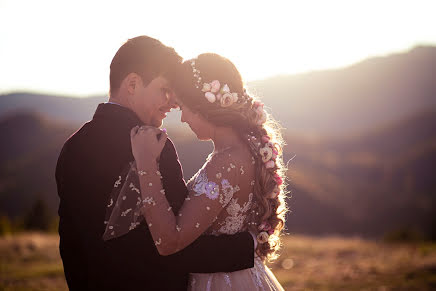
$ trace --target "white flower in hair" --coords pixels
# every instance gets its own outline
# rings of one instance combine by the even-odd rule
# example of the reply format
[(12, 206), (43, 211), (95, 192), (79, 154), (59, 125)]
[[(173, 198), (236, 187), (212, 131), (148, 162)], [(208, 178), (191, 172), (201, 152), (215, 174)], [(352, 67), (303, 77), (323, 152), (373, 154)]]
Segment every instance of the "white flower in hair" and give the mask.
[(233, 98), (233, 102), (237, 102), (238, 100), (238, 94), (236, 93), (231, 93)]
[(269, 160), (266, 164), (265, 162), (265, 167), (268, 169), (276, 167), (275, 166), (275, 162), (273, 160)]
[(255, 101), (254, 104), (254, 109), (257, 115), (257, 120), (256, 120), (258, 125), (261, 125), (266, 122), (267, 118), (267, 115), (263, 108), (264, 106), (264, 104), (263, 103), (259, 101)]
[(211, 103), (214, 103), (216, 101), (216, 97), (215, 94), (214, 94), (211, 92), (206, 92), (205, 95), (206, 99)]
[(207, 83), (204, 83), (203, 86), (202, 91), (205, 92), (209, 92), (211, 89), (211, 84)]
[(272, 155), (273, 153), (271, 148), (267, 146), (265, 146), (259, 150), (260, 154), (262, 157), (262, 161), (265, 163), (269, 161), (272, 157)]
[(222, 93), (230, 93), (230, 90), (227, 84), (226, 83), (220, 91)]
[(269, 238), (269, 237), (268, 233), (263, 231), (264, 232), (260, 232), (257, 236), (257, 241), (262, 244), (263, 243), (264, 243), (268, 242)]

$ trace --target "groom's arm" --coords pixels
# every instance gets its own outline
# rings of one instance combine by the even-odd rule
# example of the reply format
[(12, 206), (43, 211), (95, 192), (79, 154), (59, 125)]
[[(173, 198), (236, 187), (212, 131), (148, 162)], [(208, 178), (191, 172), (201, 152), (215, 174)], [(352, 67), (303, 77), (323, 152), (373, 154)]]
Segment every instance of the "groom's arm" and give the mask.
[(254, 244), (252, 236), (249, 232), (244, 232), (233, 235), (207, 236), (202, 236), (195, 241), (190, 245), (181, 251), (169, 256), (162, 257), (171, 269), (182, 270), (189, 273), (203, 273), (226, 272), (231, 272), (254, 267)]
[(101, 212), (105, 210), (103, 196), (105, 192), (101, 189), (104, 184), (98, 176), (106, 172), (113, 172), (110, 166), (102, 167), (93, 159), (100, 158), (103, 154), (94, 154), (97, 152), (83, 140), (83, 132), (79, 132), (77, 136), (71, 138), (65, 145), (59, 158), (56, 175), (60, 200), (60, 223), (59, 232), (61, 239), (60, 251), (62, 257), (68, 284), (70, 290), (95, 290), (103, 288), (101, 284), (106, 281), (102, 262), (104, 258), (101, 235), (104, 228), (102, 223), (103, 219)]
[[(248, 232), (244, 232), (233, 235), (207, 236), (200, 236), (197, 240), (181, 251), (172, 255), (161, 258), (171, 268), (180, 269), (186, 272), (197, 273), (230, 272), (253, 267), (254, 263), (254, 241), (252, 235)], [(169, 139), (160, 158), (160, 170), (163, 177), (162, 181), (169, 202), (173, 208), (175, 213), (180, 209), (188, 192), (183, 176), (183, 172), (174, 146)]]

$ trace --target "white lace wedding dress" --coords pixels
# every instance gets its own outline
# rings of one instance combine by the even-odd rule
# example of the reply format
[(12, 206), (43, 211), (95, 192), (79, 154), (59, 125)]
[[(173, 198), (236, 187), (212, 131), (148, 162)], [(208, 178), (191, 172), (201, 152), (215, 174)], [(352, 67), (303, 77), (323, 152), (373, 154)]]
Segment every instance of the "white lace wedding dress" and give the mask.
[[(252, 191), (254, 183), (254, 179), (243, 179), (251, 176), (250, 170), (253, 164), (254, 159), (249, 165), (240, 165), (236, 166), (236, 163), (232, 163), (232, 158), (231, 153), (223, 152), (219, 157), (220, 163), (225, 165), (214, 174), (216, 178), (222, 178), (223, 173), (229, 173), (236, 170), (239, 182), (235, 186), (229, 185), (233, 192), (229, 202), (220, 213), (213, 223), (205, 233), (214, 235), (225, 234), (233, 234), (245, 231), (247, 228), (245, 221), (247, 214), (252, 211), (253, 199)], [(279, 283), (273, 274), (257, 256), (256, 256), (253, 268), (243, 270), (234, 272), (220, 273), (194, 273), (190, 274), (190, 281), (188, 290), (200, 290), (204, 291), (219, 290), (283, 290)], [(211, 155), (205, 165), (188, 181), (188, 189), (202, 196), (209, 182), (207, 178), (206, 165), (211, 161)]]

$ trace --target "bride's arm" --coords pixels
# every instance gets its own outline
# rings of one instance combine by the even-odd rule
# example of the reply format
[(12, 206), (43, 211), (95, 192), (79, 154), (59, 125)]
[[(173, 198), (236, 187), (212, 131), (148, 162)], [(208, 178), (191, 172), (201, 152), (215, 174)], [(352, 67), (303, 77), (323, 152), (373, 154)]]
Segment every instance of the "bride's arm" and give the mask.
[[(189, 193), (177, 216), (175, 216), (166, 198), (160, 179), (156, 163), (139, 163), (138, 168), (141, 193), (144, 205), (142, 208), (142, 212), (145, 217), (159, 253), (162, 255), (170, 255), (184, 248), (190, 244), (208, 229), (239, 188), (236, 183), (237, 174), (237, 170), (236, 166), (219, 162), (218, 157), (212, 159), (200, 173), (195, 182), (193, 189)], [(221, 170), (224, 166), (225, 170)], [(230, 169), (229, 173), (226, 169)]]
[(161, 255), (169, 255), (175, 253), (189, 245), (208, 229), (222, 210), (232, 197), (234, 192), (238, 191), (239, 187), (237, 186), (238, 168), (224, 159), (219, 160), (219, 157), (214, 157), (201, 172), (188, 196), (185, 201), (177, 216), (175, 216), (167, 200), (163, 189), (157, 164), (155, 158), (149, 158), (153, 155), (146, 154), (141, 156), (135, 156), (140, 184), (142, 198), (144, 205), (141, 211), (145, 217), (156, 246)]

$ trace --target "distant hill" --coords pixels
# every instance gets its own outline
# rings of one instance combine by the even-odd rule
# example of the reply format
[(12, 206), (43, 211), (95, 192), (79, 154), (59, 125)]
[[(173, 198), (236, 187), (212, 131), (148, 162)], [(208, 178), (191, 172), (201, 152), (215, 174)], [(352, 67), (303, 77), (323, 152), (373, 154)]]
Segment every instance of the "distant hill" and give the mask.
[(77, 124), (82, 123), (91, 119), (98, 104), (107, 101), (107, 97), (100, 96), (84, 98), (66, 97), (60, 96), (29, 93), (11, 93), (13, 94), (0, 95), (0, 116), (18, 112), (33, 112), (41, 114), (51, 119)]
[[(425, 112), (385, 128), (368, 133), (357, 138), (343, 139), (312, 139), (295, 135), (291, 132), (285, 132), (287, 143), (285, 161), (289, 161), (289, 173), (291, 198), (288, 202), (292, 212), (288, 218), (287, 226), (290, 233), (364, 235), (370, 237), (380, 236), (389, 231), (402, 228), (415, 228), (430, 236), (436, 217), (436, 183), (433, 170), (436, 159), (436, 114), (432, 112)], [(47, 201), (54, 214), (58, 203), (54, 178), (55, 163), (64, 140), (75, 131), (74, 127), (49, 121), (36, 114), (23, 113), (10, 116), (0, 121), (0, 135), (8, 142), (2, 142), (0, 151), (0, 211), (11, 216), (23, 215), (38, 196)], [(201, 166), (211, 149), (211, 143), (194, 141), (191, 133), (180, 130), (168, 129), (176, 144), (187, 179)]]
[(290, 134), (285, 138), (289, 144), (287, 157), (295, 152), (296, 156), (289, 164), (290, 187), (292, 196), (290, 205), (293, 212), (288, 224), (291, 231), (311, 233), (357, 233), (372, 236), (379, 236), (387, 231), (404, 228), (417, 229), (424, 233), (432, 233), (436, 219), (436, 182), (433, 169), (436, 162), (436, 111), (421, 113), (402, 121), (355, 138), (343, 139), (312, 140)]
[(57, 209), (58, 202), (56, 192), (56, 188), (54, 180), (54, 172), (56, 163), (61, 147), (64, 142), (74, 131), (74, 127), (64, 124), (58, 124), (46, 119), (39, 114), (31, 113), (18, 113), (20, 114), (3, 117), (0, 121), (0, 135), (2, 138), (0, 145), (0, 211), (11, 216), (21, 215), (29, 209), (36, 198), (41, 198), (45, 200), (53, 212)]
[(287, 76), (280, 76), (250, 83), (249, 87), (261, 97), (265, 104), (269, 106), (272, 112), (288, 129), (302, 133), (329, 136), (334, 135), (338, 136), (359, 134), (364, 130), (368, 130), (385, 123), (396, 122), (413, 114), (436, 107), (436, 47), (417, 47), (407, 52), (395, 54), (382, 57), (372, 58), (342, 69), (313, 72), (299, 75)]
[[(436, 47), (428, 47), (420, 46), (406, 52), (368, 59), (342, 69), (319, 71), (296, 75), (280, 76), (248, 83), (248, 89), (260, 96), (271, 112), (288, 129), (305, 135), (330, 136), (356, 135), (384, 124), (399, 121), (421, 111), (436, 108)], [(9, 112), (25, 110), (41, 113), (50, 118), (76, 123), (82, 123), (91, 119), (94, 111), (98, 104), (107, 100), (105, 96), (85, 98), (75, 98), (23, 93), (0, 95), (0, 116)], [(165, 123), (169, 126), (177, 126), (179, 120), (171, 115)]]

